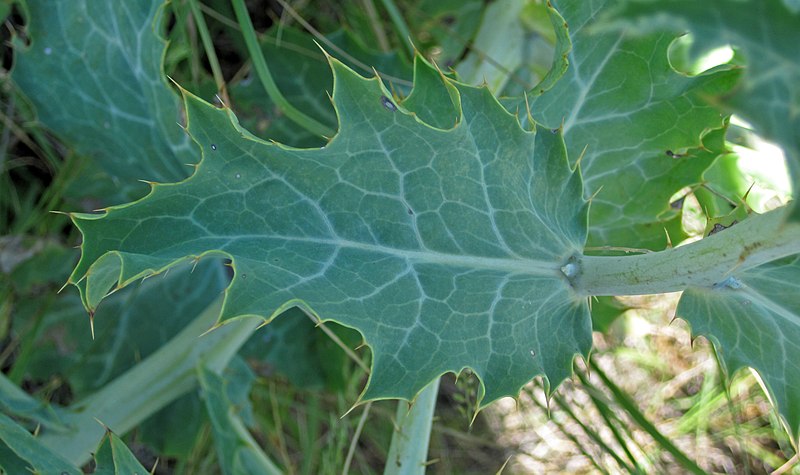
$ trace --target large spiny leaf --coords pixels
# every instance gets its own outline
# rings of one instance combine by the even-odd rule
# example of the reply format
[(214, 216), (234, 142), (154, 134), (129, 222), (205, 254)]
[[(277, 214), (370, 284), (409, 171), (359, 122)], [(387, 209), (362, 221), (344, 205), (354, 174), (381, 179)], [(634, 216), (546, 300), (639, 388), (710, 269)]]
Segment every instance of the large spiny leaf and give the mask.
[(363, 79), (333, 59), (335, 107), (340, 121), (339, 134), (323, 149), (294, 149), (263, 142), (239, 127), (231, 111), (218, 109), (185, 92), (189, 131), (205, 155), (192, 178), (177, 184), (155, 186), (150, 195), (131, 205), (109, 208), (104, 215), (73, 215), (84, 236), (82, 258), (72, 276), (90, 310), (114, 287), (209, 253), (231, 257), (236, 274), (227, 292), (220, 323), (249, 314), (270, 319), (293, 305), (360, 331), (373, 350), (373, 370), (364, 398), (411, 397), (443, 372), (472, 368), (485, 383), (485, 403), (516, 392), (536, 374), (544, 374), (553, 386), (570, 374), (573, 355), (587, 353), (591, 344), (591, 328), (586, 299), (575, 294), (560, 269), (585, 245), (586, 209), (580, 175), (569, 168), (561, 135), (548, 130), (524, 131), (485, 88), (474, 88), (446, 80), (458, 104), (459, 122), (449, 131), (431, 127), (395, 103), (378, 79)]
[(29, 48), (17, 43), (13, 80), (35, 105), (41, 122), (60, 136), (79, 153), (90, 158), (117, 181), (125, 196), (141, 196), (147, 189), (139, 180), (170, 181), (182, 179), (190, 173), (184, 164), (197, 162), (191, 143), (174, 125), (179, 119), (179, 100), (166, 84), (161, 68), (165, 44), (158, 34), (161, 17), (161, 1), (109, 2), (102, 0), (72, 0), (66, 3), (32, 0), (25, 3), (29, 18), (28, 33), (31, 39)]
[[(709, 130), (722, 128), (725, 122), (718, 112), (702, 99), (708, 94), (729, 91), (737, 75), (736, 71), (720, 71), (696, 77), (687, 77), (677, 73), (670, 65), (667, 52), (676, 35), (659, 33), (637, 37), (621, 32), (596, 32), (595, 20), (615, 2), (607, 1), (561, 0), (555, 5), (568, 24), (572, 41), (568, 70), (552, 89), (541, 93), (534, 91), (528, 96), (531, 113), (538, 123), (555, 129), (562, 126), (570, 158), (573, 162), (583, 156), (581, 166), (588, 194), (595, 194), (590, 215), (589, 246), (611, 245), (662, 249), (668, 244), (664, 228), (680, 227), (680, 218), (670, 207), (670, 197), (683, 187), (701, 182), (704, 171), (717, 155), (703, 150), (703, 137)], [(506, 103), (513, 109), (524, 110), (524, 101)], [(675, 242), (683, 238), (679, 232), (671, 236)]]
[(693, 332), (706, 336), (714, 342), (718, 355), (729, 375), (744, 367), (752, 367), (757, 370), (772, 396), (779, 411), (787, 422), (790, 434), (796, 439), (800, 431), (800, 366), (797, 357), (800, 351), (800, 256), (795, 256), (737, 273), (713, 288), (691, 288), (684, 292), (676, 313), (691, 324)]
[[(800, 41), (800, 14), (797, 1), (765, 0), (707, 0), (699, 2), (689, 0), (649, 1), (635, 0), (622, 3), (619, 9), (614, 10), (601, 22), (630, 31), (648, 32), (659, 29), (678, 32), (689, 31), (696, 37), (692, 47), (696, 55), (716, 47), (730, 45), (740, 50), (747, 63), (743, 77), (733, 94), (712, 95), (708, 99), (748, 120), (762, 136), (781, 145), (785, 153), (795, 193), (800, 182), (800, 68), (797, 46)], [(793, 220), (800, 220), (800, 207), (794, 205), (792, 216)]]

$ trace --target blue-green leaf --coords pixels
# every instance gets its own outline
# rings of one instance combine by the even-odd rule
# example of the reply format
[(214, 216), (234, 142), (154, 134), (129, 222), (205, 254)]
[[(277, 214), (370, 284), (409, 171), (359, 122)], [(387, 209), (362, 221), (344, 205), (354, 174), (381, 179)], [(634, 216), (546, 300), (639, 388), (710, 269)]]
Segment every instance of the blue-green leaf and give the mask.
[(548, 130), (524, 131), (487, 90), (446, 80), (458, 95), (459, 121), (452, 130), (432, 128), (398, 105), (377, 79), (366, 80), (333, 59), (335, 105), (340, 122), (339, 134), (323, 149), (292, 149), (258, 140), (238, 126), (234, 115), (186, 94), (190, 131), (205, 157), (192, 178), (177, 184), (155, 186), (150, 195), (134, 204), (112, 208), (102, 215), (73, 215), (84, 235), (83, 256), (71, 279), (80, 287), (87, 308), (94, 309), (106, 290), (208, 253), (231, 257), (236, 274), (228, 290), (219, 323), (251, 314), (270, 320), (293, 305), (360, 331), (373, 352), (373, 370), (363, 398), (411, 398), (429, 382), (445, 372), (472, 368), (484, 382), (484, 405), (502, 396), (513, 395), (534, 376), (543, 373), (554, 386), (570, 374), (573, 355), (587, 353), (592, 339), (586, 299), (574, 292), (561, 269), (585, 245), (587, 205), (584, 200), (580, 175), (569, 168), (561, 135)]
[[(571, 162), (580, 159), (587, 193), (594, 196), (591, 207), (588, 246), (622, 246), (660, 250), (667, 246), (668, 239), (664, 229), (680, 223), (678, 213), (670, 207), (670, 197), (682, 188), (702, 182), (702, 175), (720, 151), (704, 149), (704, 138), (711, 130), (724, 128), (725, 122), (716, 109), (705, 103), (707, 95), (730, 90), (738, 74), (734, 71), (719, 71), (695, 77), (687, 77), (676, 72), (670, 64), (667, 52), (676, 35), (653, 33), (636, 37), (626, 32), (596, 32), (596, 18), (615, 4), (609, 1), (562, 0), (554, 4), (568, 24), (572, 42), (567, 73), (547, 92), (529, 95), (529, 105), (522, 99), (507, 102), (511, 109), (523, 113), (528, 106), (536, 122), (553, 129), (562, 128)], [(673, 243), (677, 243), (683, 236), (673, 232)]]
[(77, 152), (90, 158), (113, 177), (129, 196), (141, 195), (147, 188), (137, 180), (172, 181), (184, 178), (191, 170), (184, 165), (197, 162), (199, 158), (178, 124), (182, 122), (178, 98), (169, 88), (161, 68), (165, 45), (160, 36), (162, 3), (157, 1), (111, 3), (104, 0), (77, 0), (66, 2), (28, 0), (27, 7), (29, 46), (17, 45), (12, 79), (36, 107), (39, 119), (44, 125), (64, 138)]
[[(721, 46), (732, 46), (740, 51), (746, 62), (743, 75), (734, 93), (711, 94), (706, 100), (739, 115), (754, 126), (755, 130), (765, 138), (780, 144), (786, 155), (788, 165), (795, 191), (800, 183), (800, 70), (796, 45), (800, 42), (800, 14), (797, 0), (709, 0), (698, 2), (687, 0), (670, 0), (664, 1), (630, 0), (610, 12), (603, 23), (628, 31), (649, 32), (656, 30), (680, 32), (690, 31), (694, 35), (693, 52), (697, 55)], [(800, 220), (800, 207), (794, 206), (792, 219)]]
[(683, 293), (676, 314), (690, 323), (693, 333), (706, 336), (713, 342), (720, 360), (730, 377), (741, 368), (751, 367), (757, 370), (779, 412), (787, 422), (789, 431), (796, 438), (800, 432), (800, 363), (797, 358), (800, 349), (800, 256), (794, 256), (734, 274), (712, 288), (691, 288)]
[(79, 469), (40, 443), (36, 438), (6, 415), (0, 413), (0, 440), (20, 459), (27, 462), (33, 473), (47, 475), (51, 474), (72, 475), (78, 475), (82, 473)]

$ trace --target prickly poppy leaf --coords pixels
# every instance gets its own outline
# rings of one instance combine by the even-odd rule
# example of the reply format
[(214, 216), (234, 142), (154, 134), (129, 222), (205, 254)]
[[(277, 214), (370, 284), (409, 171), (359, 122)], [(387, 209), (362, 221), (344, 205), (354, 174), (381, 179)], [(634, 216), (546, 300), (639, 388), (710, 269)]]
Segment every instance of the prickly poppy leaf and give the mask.
[(203, 255), (229, 256), (236, 274), (228, 288), (219, 323), (254, 314), (268, 321), (293, 306), (359, 331), (373, 351), (373, 369), (362, 398), (413, 398), (428, 382), (446, 372), (472, 368), (484, 384), (483, 404), (514, 394), (535, 375), (544, 374), (553, 387), (570, 374), (573, 356), (587, 353), (591, 344), (591, 323), (585, 298), (576, 294), (561, 269), (585, 245), (587, 209), (579, 173), (570, 169), (561, 135), (547, 130), (525, 131), (485, 88), (475, 88), (447, 80), (458, 99), (458, 124), (447, 130), (431, 127), (396, 103), (378, 79), (364, 79), (334, 59), (334, 104), (340, 121), (338, 134), (322, 149), (295, 149), (262, 141), (240, 128), (233, 114), (185, 93), (189, 132), (204, 154), (194, 175), (180, 183), (155, 186), (147, 198), (94, 215), (72, 215), (83, 234), (82, 257), (70, 280), (80, 288), (86, 308), (94, 310), (106, 291)]
[(143, 467), (122, 440), (110, 431), (107, 431), (95, 455), (96, 469), (94, 473), (97, 475), (146, 475), (151, 472)]
[[(756, 131), (768, 140), (776, 142), (783, 148), (795, 192), (800, 182), (800, 68), (796, 46), (800, 41), (800, 3), (793, 0), (711, 0), (696, 2), (688, 0), (650, 1), (625, 1), (602, 21), (609, 27), (641, 32), (659, 30), (690, 32), (694, 35), (693, 51), (696, 56), (721, 46), (732, 46), (742, 54), (746, 63), (741, 79), (733, 93), (713, 94), (706, 98), (710, 102), (740, 116), (753, 125)], [(800, 220), (800, 208), (795, 204), (790, 219)]]
[[(4, 443), (6, 448), (0, 449), (0, 454), (9, 450), (20, 460), (9, 461), (9, 467), (0, 466), (6, 468), (20, 465), (20, 461), (27, 464), (26, 468), (33, 473), (49, 474), (54, 473), (72, 475), (77, 475), (82, 473), (79, 469), (46, 447), (25, 429), (8, 416), (0, 412), (0, 443)], [(0, 460), (0, 464), (5, 463), (6, 459)]]
[(104, 0), (77, 0), (66, 2), (51, 2), (33, 0), (27, 2), (24, 10), (28, 12), (30, 45), (17, 44), (12, 79), (36, 107), (39, 120), (79, 153), (91, 159), (112, 177), (127, 196), (141, 196), (148, 188), (137, 180), (170, 181), (186, 178), (190, 171), (184, 164), (197, 162), (197, 155), (175, 124), (180, 121), (179, 100), (167, 84), (161, 68), (165, 45), (160, 35), (163, 4), (157, 1), (112, 3)]
[[(666, 229), (680, 223), (680, 215), (670, 207), (670, 197), (682, 188), (702, 182), (702, 175), (717, 155), (704, 148), (704, 138), (711, 130), (724, 128), (725, 123), (719, 112), (704, 101), (705, 96), (730, 90), (737, 75), (737, 71), (717, 71), (694, 77), (687, 77), (675, 71), (669, 62), (668, 50), (676, 34), (657, 33), (637, 36), (620, 31), (597, 32), (596, 19), (615, 2), (609, 1), (564, 0), (553, 3), (569, 26), (572, 48), (568, 56), (569, 69), (552, 88), (541, 93), (537, 89), (528, 94), (528, 105), (523, 98), (505, 101), (510, 110), (524, 111), (528, 107), (537, 123), (553, 129), (562, 128), (571, 162), (580, 161), (588, 195), (595, 195), (592, 201), (588, 246), (623, 246), (661, 250), (668, 244)], [(671, 235), (673, 243), (680, 241), (683, 235)]]
[(726, 373), (731, 376), (741, 368), (751, 367), (757, 370), (779, 412), (786, 422), (795, 441), (800, 433), (800, 363), (796, 357), (800, 352), (800, 267), (800, 255), (766, 264), (735, 274), (713, 288), (691, 288), (685, 291), (679, 303), (676, 315), (690, 322), (693, 333), (706, 336), (713, 342)]

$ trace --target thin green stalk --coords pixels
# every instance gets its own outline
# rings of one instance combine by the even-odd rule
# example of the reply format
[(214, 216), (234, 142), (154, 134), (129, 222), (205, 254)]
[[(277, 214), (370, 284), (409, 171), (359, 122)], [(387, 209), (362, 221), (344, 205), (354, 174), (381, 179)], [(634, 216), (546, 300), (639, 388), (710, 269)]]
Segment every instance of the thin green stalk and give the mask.
[(190, 8), (203, 44), (204, 49), (210, 65), (217, 89), (220, 93), (227, 103), (228, 102), (226, 86), (219, 62), (211, 38), (206, 22), (198, 4), (198, 0), (188, 0)]
[(348, 475), (350, 472), (350, 467), (356, 451), (361, 434), (372, 407), (372, 401), (365, 404), (361, 415), (351, 441), (342, 469), (342, 475)]
[(402, 401), (398, 401), (396, 417), (396, 426), (392, 438), (386, 464), (384, 468), (384, 475), (406, 475), (417, 474), (421, 475), (425, 473), (432, 423), (438, 392), (440, 379), (438, 377), (423, 390), (412, 404)]
[[(337, 45), (323, 35), (294, 10), (285, 0), (276, 0), (286, 12), (317, 40), (321, 44), (327, 49), (336, 53), (341, 58), (345, 59), (354, 66), (362, 70), (364, 73), (371, 74), (375, 73), (373, 67), (359, 60)], [(404, 79), (377, 71), (378, 76), (384, 80), (393, 82), (394, 84), (410, 87), (414, 86), (412, 82)], [(281, 46), (290, 49), (299, 50), (298, 46), (285, 43)]]
[(335, 131), (297, 109), (283, 96), (273, 78), (265, 60), (246, 6), (243, 0), (231, 0), (232, 5), (243, 34), (247, 48), (257, 75), (270, 98), (285, 114), (288, 118), (312, 133), (324, 137), (332, 137)]
[(693, 401), (692, 405), (680, 418), (675, 426), (674, 433), (681, 434), (688, 434), (694, 431), (700, 433), (707, 433), (702, 427), (706, 423), (713, 413), (721, 408), (725, 403), (725, 398), (724, 391), (712, 393), (706, 391), (705, 381), (697, 400)]
[(414, 48), (411, 42), (412, 35), (402, 15), (393, 0), (382, 0), (382, 4), (387, 11), (400, 37), (400, 41), (408, 55), (409, 59), (414, 57)]
[[(199, 361), (197, 368), (197, 376), (202, 392), (206, 410), (211, 423), (214, 443), (218, 456), (218, 462), (224, 467), (229, 469), (239, 464), (248, 466), (244, 472), (265, 475), (282, 475), (280, 468), (266, 455), (247, 428), (242, 420), (232, 407), (232, 403), (227, 396), (225, 386), (225, 380), (213, 370), (205, 365), (204, 361)], [(241, 469), (233, 472), (242, 473)]]
[[(183, 3), (176, 2), (172, 2), (175, 19), (175, 30), (171, 35), (171, 41), (183, 41), (187, 42), (189, 52), (185, 55), (188, 61), (191, 80), (194, 85), (198, 84), (200, 79), (200, 68), (199, 49), (197, 46), (197, 37), (195, 25), (188, 10)], [(174, 63), (172, 68), (167, 68), (167, 70), (174, 70)]]
[(274, 382), (269, 382), (269, 397), (272, 414), (275, 427), (273, 439), (277, 442), (278, 451), (290, 473), (294, 473), (297, 471), (293, 466), (292, 460), (287, 448), (287, 444), (284, 436), (285, 432), (280, 412), (279, 403)]
[[(9, 149), (11, 129), (10, 127), (4, 127), (0, 136), (0, 173), (3, 172), (5, 163), (7, 159), (7, 154)], [(10, 118), (13, 112), (15, 104), (14, 97), (10, 96), (6, 105), (6, 109), (4, 115), (5, 118)]]
[(123, 435), (142, 421), (174, 400), (197, 386), (197, 365), (200, 361), (214, 371), (220, 372), (261, 323), (260, 319), (246, 319), (232, 322), (205, 335), (200, 336), (213, 325), (219, 314), (222, 302), (220, 297), (202, 312), (199, 316), (164, 346), (137, 365), (85, 399), (70, 406), (63, 416), (64, 424), (75, 429), (62, 433), (45, 431), (40, 438), (41, 442), (73, 463), (82, 464), (90, 459), (92, 451), (96, 449), (105, 432), (99, 421), (118, 434)]
[(660, 252), (630, 256), (582, 256), (565, 265), (562, 270), (577, 291), (586, 295), (604, 296), (615, 295), (640, 295), (681, 291), (690, 286), (709, 287), (725, 281), (734, 271), (739, 272), (784, 257), (800, 253), (800, 223), (787, 220), (790, 210), (788, 206), (760, 215), (753, 215), (744, 221), (694, 243)]
[(45, 189), (32, 211), (15, 223), (15, 233), (28, 233), (33, 229), (35, 234), (43, 236), (49, 235), (59, 232), (67, 218), (63, 215), (51, 213), (51, 211), (58, 210), (63, 200), (63, 196), (67, 188), (80, 173), (84, 157), (71, 152), (64, 160), (55, 174), (54, 178), (50, 185)]
[(787, 473), (800, 463), (800, 459), (796, 453), (792, 458), (790, 458), (787, 462), (777, 469), (773, 471), (771, 475), (782, 475)]
[(653, 438), (661, 447), (672, 455), (676, 461), (688, 471), (697, 475), (707, 475), (707, 473), (686, 455), (665, 436), (648, 420), (626, 393), (613, 383), (597, 365), (597, 364), (590, 360), (589, 364), (593, 373), (598, 375), (603, 382), (612, 393), (614, 398), (633, 420), (637, 424)]
[(307, 409), (304, 413), (305, 417), (301, 417), (297, 419), (298, 424), (299, 444), (302, 453), (305, 454), (301, 463), (301, 469), (299, 473), (303, 475), (311, 475), (316, 472), (313, 470), (320, 465), (319, 454), (321, 449), (318, 435), (322, 433), (322, 419), (320, 416), (321, 411), (319, 398), (312, 397), (305, 401), (305, 403)]
[(38, 339), (43, 323), (44, 318), (55, 299), (55, 294), (49, 293), (39, 299), (40, 304), (31, 319), (29, 330), (26, 332), (27, 338), (22, 338), (20, 342), (14, 362), (14, 366), (8, 374), (9, 379), (18, 385), (21, 385), (28, 369), (28, 364), (38, 350)]

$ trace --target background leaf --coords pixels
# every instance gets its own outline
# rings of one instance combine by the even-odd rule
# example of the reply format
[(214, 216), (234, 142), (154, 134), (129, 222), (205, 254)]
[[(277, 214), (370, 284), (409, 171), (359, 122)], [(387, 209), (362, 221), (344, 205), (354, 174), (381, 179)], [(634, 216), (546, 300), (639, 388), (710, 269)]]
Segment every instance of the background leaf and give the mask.
[[(588, 246), (622, 246), (660, 250), (667, 246), (666, 228), (673, 229), (673, 243), (679, 242), (684, 236), (680, 231), (680, 219), (670, 207), (670, 197), (683, 187), (702, 182), (702, 172), (710, 166), (719, 150), (705, 151), (703, 138), (710, 130), (722, 128), (725, 124), (720, 114), (703, 100), (704, 96), (729, 90), (737, 74), (732, 71), (721, 71), (694, 77), (685, 77), (675, 72), (669, 62), (667, 53), (675, 35), (653, 34), (637, 37), (622, 32), (602, 33), (593, 32), (596, 16), (607, 9), (608, 2), (561, 1), (554, 4), (569, 25), (572, 43), (568, 70), (552, 89), (531, 100), (529, 106), (535, 122), (554, 129), (562, 127), (570, 159), (573, 163), (580, 159), (587, 193), (595, 196), (591, 206)], [(525, 111), (525, 100), (507, 102), (512, 110)]]
[(282, 473), (279, 469), (261, 450), (253, 438), (247, 431), (240, 417), (235, 414), (236, 407), (228, 396), (228, 386), (223, 378), (205, 368), (198, 368), (199, 378), (207, 411), (211, 420), (220, 466), (224, 474), (243, 474), (247, 473), (278, 474)]
[[(54, 473), (72, 475), (79, 475), (83, 472), (38, 442), (36, 438), (6, 415), (0, 413), (0, 440), (20, 459), (29, 465), (29, 469), (33, 469), (34, 473), (50, 474)], [(4, 464), (5, 460), (0, 460), (0, 467)], [(5, 450), (0, 447), (0, 454)], [(14, 464), (19, 467), (18, 460)]]
[[(765, 0), (746, 1), (718, 0), (699, 2), (680, 0), (663, 1), (627, 1), (619, 8), (608, 13), (607, 22), (630, 31), (649, 32), (657, 29), (681, 32), (689, 30), (694, 36), (692, 51), (695, 56), (721, 46), (731, 46), (738, 49), (747, 61), (743, 76), (733, 94), (712, 94), (707, 99), (712, 103), (739, 115), (754, 126), (756, 131), (766, 139), (780, 144), (783, 148), (794, 188), (800, 183), (800, 111), (800, 64), (795, 46), (800, 40), (800, 15), (797, 1)], [(792, 219), (800, 219), (800, 209), (795, 205)]]
[[(137, 2), (114, 5), (102, 0), (77, 0), (69, 3), (36, 1), (26, 2), (30, 46), (16, 45), (16, 56), (12, 79), (36, 107), (41, 122), (66, 140), (79, 153), (91, 159), (114, 179), (128, 197), (141, 196), (147, 187), (136, 180), (175, 181), (186, 177), (191, 170), (184, 165), (197, 162), (198, 158), (188, 138), (178, 124), (183, 122), (179, 112), (178, 99), (166, 84), (161, 68), (165, 45), (160, 37), (162, 8), (159, 2)], [(44, 81), (40, 78), (62, 78), (58, 81)]]
[[(329, 95), (333, 86), (333, 78), (324, 54), (311, 36), (291, 28), (276, 28), (269, 31), (262, 39), (262, 51), (271, 68), (284, 73), (274, 75), (275, 82), (286, 98), (305, 114), (335, 129), (336, 117)], [(311, 133), (284, 117), (275, 104), (266, 96), (262, 85), (254, 77), (248, 77), (230, 87), (230, 92), (233, 108), (241, 118), (242, 125), (257, 135), (288, 145), (299, 147), (324, 146), (325, 140)], [(390, 89), (401, 95), (408, 92), (412, 72), (410, 66), (395, 53), (380, 53), (367, 49), (347, 31), (340, 30), (325, 37), (328, 42), (323, 46), (328, 53), (354, 68), (365, 73), (372, 73), (372, 67), (389, 78)]]
[(797, 256), (777, 261), (735, 274), (713, 288), (691, 288), (683, 293), (676, 314), (690, 323), (693, 333), (706, 336), (714, 343), (718, 355), (729, 377), (741, 368), (752, 367), (758, 371), (794, 439), (800, 434), (800, 364), (795, 356), (800, 353), (800, 293), (797, 288), (800, 277), (800, 257)]
[(151, 472), (144, 468), (138, 461), (128, 448), (116, 435), (108, 430), (95, 455), (96, 466), (95, 475), (145, 475)]
[(164, 278), (148, 280), (111, 296), (95, 314), (95, 339), (91, 340), (85, 309), (75, 293), (65, 293), (56, 307), (46, 315), (41, 332), (37, 337), (37, 352), (32, 356), (27, 375), (38, 380), (47, 380), (57, 374), (67, 379), (75, 396), (79, 398), (94, 392), (154, 352), (179, 332), (220, 295), (228, 280), (217, 261), (208, 260), (199, 264), (193, 273), (191, 265), (175, 268)]

